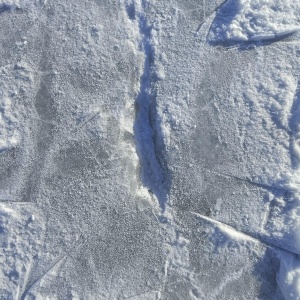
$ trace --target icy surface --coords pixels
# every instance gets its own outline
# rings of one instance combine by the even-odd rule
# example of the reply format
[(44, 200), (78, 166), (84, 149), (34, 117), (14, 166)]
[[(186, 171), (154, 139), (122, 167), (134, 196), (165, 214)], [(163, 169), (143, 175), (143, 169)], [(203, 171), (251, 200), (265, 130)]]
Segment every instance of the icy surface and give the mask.
[(300, 299), (299, 283), (300, 273), (300, 167), (299, 6), (297, 1), (188, 0), (158, 1), (153, 0), (37, 1), (0, 1), (0, 244), (0, 299), (142, 299), (194, 300), (199, 299)]

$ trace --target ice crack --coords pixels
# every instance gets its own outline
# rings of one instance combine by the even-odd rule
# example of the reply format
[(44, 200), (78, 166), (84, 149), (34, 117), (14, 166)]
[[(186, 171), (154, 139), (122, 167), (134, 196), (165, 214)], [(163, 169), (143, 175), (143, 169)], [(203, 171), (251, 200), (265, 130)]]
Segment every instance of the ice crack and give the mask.
[(252, 234), (244, 232), (245, 231), (238, 230), (231, 226), (223, 222), (218, 221), (214, 219), (195, 212), (189, 212), (194, 215), (200, 219), (208, 223), (221, 231), (231, 239), (242, 241), (240, 240), (248, 241), (261, 244), (265, 246), (265, 247), (269, 247), (278, 250), (295, 255), (299, 255), (300, 254), (284, 246), (280, 246), (271, 241), (268, 241), (268, 238), (258, 234)]
[(148, 23), (146, 12), (148, 7), (148, 2), (143, 0), (139, 4), (140, 12), (133, 3), (129, 5), (127, 10), (128, 16), (131, 20), (135, 19), (138, 25), (140, 37), (140, 50), (144, 55), (144, 66), (142, 75), (140, 78), (140, 88), (135, 102), (136, 108), (136, 119), (134, 129), (137, 151), (141, 165), (141, 178), (144, 185), (148, 188), (149, 192), (157, 198), (162, 212), (164, 212), (167, 204), (168, 178), (161, 151), (158, 147), (156, 139), (161, 136), (161, 130), (157, 118), (156, 104), (157, 88), (157, 84), (158, 78), (155, 69), (155, 48), (153, 44), (153, 38), (152, 34), (153, 26)]

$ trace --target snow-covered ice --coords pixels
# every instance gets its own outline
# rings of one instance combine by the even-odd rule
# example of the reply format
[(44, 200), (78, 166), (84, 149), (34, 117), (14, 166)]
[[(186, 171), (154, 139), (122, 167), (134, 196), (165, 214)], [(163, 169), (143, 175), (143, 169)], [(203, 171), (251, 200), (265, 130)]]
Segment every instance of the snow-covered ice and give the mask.
[(171, 0), (104, 0), (63, 2), (56, 0), (9, 0), (0, 2), (0, 259), (0, 299), (168, 299), (172, 300), (219, 299), (300, 299), (300, 155), (299, 18), (300, 6), (297, 1), (269, 0)]

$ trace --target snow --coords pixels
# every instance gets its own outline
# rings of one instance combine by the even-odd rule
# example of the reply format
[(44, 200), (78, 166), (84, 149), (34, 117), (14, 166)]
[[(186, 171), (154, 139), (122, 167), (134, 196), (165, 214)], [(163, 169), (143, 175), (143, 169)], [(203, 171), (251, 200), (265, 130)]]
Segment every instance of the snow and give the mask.
[(17, 129), (18, 125), (17, 120), (14, 116), (13, 113), (11, 106), (11, 100), (7, 97), (2, 100), (1, 107), (0, 127), (1, 132), (0, 143), (0, 151), (5, 151), (5, 150), (13, 148), (17, 146), (19, 142), (19, 135)]
[(18, 9), (28, 9), (32, 11), (36, 10), (38, 6), (43, 5), (47, 3), (47, 0), (40, 0), (42, 1), (36, 0), (8, 0), (6, 1), (0, 1), (0, 13), (12, 11)]
[(32, 205), (26, 203), (17, 205), (20, 207), (5, 204), (1, 204), (1, 247), (3, 254), (1, 261), (2, 266), (1, 271), (1, 296), (7, 299), (19, 299), (23, 287), (27, 285), (27, 281), (30, 280), (30, 273), (34, 267), (35, 262), (34, 261), (43, 245), (45, 225), (42, 221), (43, 219)]
[(300, 299), (300, 265), (299, 258), (291, 255), (285, 254), (286, 255), (282, 255), (279, 274), (278, 277), (278, 283), (281, 290), (286, 300), (295, 299)]
[(208, 38), (211, 43), (223, 43), (227, 41), (232, 42), (254, 42), (280, 39), (293, 34), (299, 31), (299, 13), (300, 5), (295, 1), (273, 0), (228, 0), (220, 8), (212, 25)]
[[(14, 148), (19, 144), (22, 138), (22, 128), (21, 124), (24, 124), (24, 120), (22, 115), (26, 109), (23, 104), (19, 103), (17, 99), (21, 96), (18, 94), (20, 90), (24, 93), (29, 93), (25, 90), (32, 88), (33, 80), (32, 73), (29, 65), (18, 63), (14, 64), (16, 65), (10, 64), (1, 67), (0, 80), (0, 151), (3, 151)], [(23, 37), (23, 42), (26, 40)]]
[(146, 0), (72, 1), (0, 1), (0, 119), (0, 298), (11, 299), (300, 299), (299, 283), (300, 265), (300, 202), (299, 41), (299, 6), (296, 1), (220, 0), (208, 1), (184, 0), (164, 1)]

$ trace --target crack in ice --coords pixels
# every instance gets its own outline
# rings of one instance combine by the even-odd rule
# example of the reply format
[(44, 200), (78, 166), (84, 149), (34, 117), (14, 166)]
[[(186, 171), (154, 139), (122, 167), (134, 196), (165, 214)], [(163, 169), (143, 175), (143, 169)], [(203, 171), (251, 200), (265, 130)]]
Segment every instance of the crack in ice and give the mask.
[(49, 265), (47, 269), (42, 272), (42, 274), (37, 276), (31, 283), (27, 282), (25, 285), (25, 288), (20, 298), (20, 300), (25, 300), (25, 298), (34, 286), (40, 281), (52, 270), (60, 263), (64, 260), (69, 257), (72, 258), (70, 254), (77, 250), (78, 247), (84, 243), (80, 240), (84, 239), (82, 234), (77, 241), (76, 240), (72, 247), (57, 259)]
[[(157, 146), (155, 140), (155, 136), (160, 130), (159, 126), (156, 119), (156, 88), (155, 84), (157, 80), (155, 72), (155, 51), (154, 46), (152, 43), (152, 25), (148, 25), (147, 16), (146, 18), (145, 12), (147, 8), (148, 2), (143, 0), (140, 4), (141, 8), (141, 11), (137, 13), (135, 7), (131, 5), (131, 12), (133, 11), (137, 14), (138, 24), (141, 39), (140, 44), (140, 49), (144, 55), (144, 67), (142, 76), (140, 78), (140, 90), (135, 102), (137, 111), (134, 129), (137, 152), (140, 160), (142, 179), (144, 185), (148, 188), (149, 192), (154, 194), (158, 201), (163, 214), (165, 212), (167, 203), (167, 192), (166, 183), (168, 179), (165, 170), (160, 161), (160, 159), (157, 154)], [(132, 15), (128, 18), (133, 19)]]
[(260, 235), (259, 235), (247, 233), (243, 231), (237, 229), (223, 222), (215, 220), (215, 219), (201, 214), (199, 213), (190, 211), (190, 213), (203, 220), (213, 225), (228, 236), (228, 237), (232, 239), (248, 241), (261, 244), (265, 246), (273, 249), (282, 251), (295, 255), (300, 255), (300, 253), (295, 252), (287, 248), (282, 247), (270, 242), (265, 239), (267, 238)]

